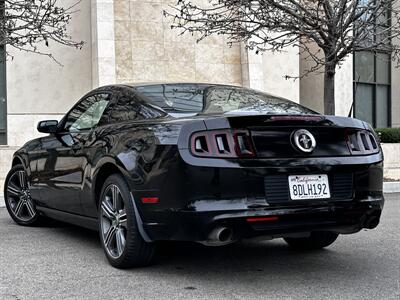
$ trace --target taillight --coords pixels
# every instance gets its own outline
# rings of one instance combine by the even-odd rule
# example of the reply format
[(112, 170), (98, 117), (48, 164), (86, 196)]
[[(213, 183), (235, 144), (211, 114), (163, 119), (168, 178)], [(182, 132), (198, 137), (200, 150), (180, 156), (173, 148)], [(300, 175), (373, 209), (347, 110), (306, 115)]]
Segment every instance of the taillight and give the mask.
[(379, 144), (376, 139), (373, 133), (369, 131), (365, 130), (354, 130), (348, 129), (346, 132), (346, 136), (347, 144), (352, 155), (356, 155), (371, 154), (379, 152)]
[(252, 141), (250, 136), (248, 132), (246, 131), (238, 131), (234, 133), (235, 149), (236, 153), (238, 157), (254, 157), (255, 153)]
[(272, 121), (301, 121), (299, 122), (310, 121), (319, 122), (324, 120), (324, 117), (320, 116), (303, 116), (290, 115), (286, 116), (271, 116), (270, 119)]
[(190, 148), (193, 155), (201, 157), (230, 158), (243, 158), (254, 157), (255, 153), (250, 134), (247, 130), (215, 130), (211, 131), (195, 132), (191, 137), (190, 144)]

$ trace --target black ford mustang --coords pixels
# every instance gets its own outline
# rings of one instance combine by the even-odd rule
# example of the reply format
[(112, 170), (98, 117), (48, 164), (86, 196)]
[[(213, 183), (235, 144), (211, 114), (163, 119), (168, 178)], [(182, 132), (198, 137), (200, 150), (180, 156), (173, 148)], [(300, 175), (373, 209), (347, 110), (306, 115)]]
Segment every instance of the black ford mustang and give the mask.
[(7, 208), (12, 218), (20, 225), (34, 225), (48, 217), (99, 230), (102, 244), (108, 259), (114, 267), (124, 268), (149, 264), (158, 241), (169, 240), (194, 241), (209, 245), (223, 245), (247, 238), (271, 239), (282, 237), (293, 248), (319, 249), (332, 244), (340, 234), (356, 233), (363, 228), (372, 229), (378, 225), (384, 202), (382, 191), (382, 173), (383, 155), (377, 138), (368, 124), (355, 119), (320, 115), (293, 102), (249, 89), (222, 85), (188, 84), (118, 85), (99, 88), (84, 96), (66, 115), (61, 121), (41, 121), (38, 130), (49, 135), (29, 142), (16, 152), (5, 185), (5, 196)]

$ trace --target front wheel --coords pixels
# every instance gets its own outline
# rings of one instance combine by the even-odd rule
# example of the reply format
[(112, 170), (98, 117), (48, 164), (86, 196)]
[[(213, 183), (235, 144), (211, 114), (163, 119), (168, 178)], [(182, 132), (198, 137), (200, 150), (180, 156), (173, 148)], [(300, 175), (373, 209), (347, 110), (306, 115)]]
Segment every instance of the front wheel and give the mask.
[(17, 224), (25, 226), (33, 226), (38, 224), (40, 218), (30, 192), (30, 187), (28, 177), (26, 171), (22, 165), (15, 165), (10, 171), (7, 176), (5, 181), (4, 192), (4, 196), (6, 207), (11, 217)]
[(330, 245), (334, 243), (338, 237), (338, 234), (333, 232), (312, 232), (309, 237), (295, 238), (283, 238), (292, 248), (303, 250), (312, 250), (321, 249)]
[(128, 186), (122, 176), (118, 174), (114, 174), (107, 178), (103, 187), (99, 204), (99, 213), (100, 239), (107, 258), (112, 266), (123, 269), (126, 268), (144, 266), (150, 263), (154, 253), (154, 244), (145, 242), (142, 237), (138, 229), (135, 212)]

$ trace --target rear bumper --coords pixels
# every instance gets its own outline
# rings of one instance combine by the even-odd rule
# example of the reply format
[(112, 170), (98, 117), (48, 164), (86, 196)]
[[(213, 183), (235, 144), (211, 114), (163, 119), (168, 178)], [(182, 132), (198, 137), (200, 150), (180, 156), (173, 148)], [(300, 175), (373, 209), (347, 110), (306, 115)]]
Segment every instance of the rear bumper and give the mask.
[[(372, 228), (377, 226), (384, 203), (382, 188), (383, 170), (382, 155), (380, 154), (358, 157), (333, 157), (317, 159), (256, 160), (241, 160), (233, 162), (225, 160), (217, 160), (211, 161), (222, 165), (213, 166), (195, 161), (189, 164), (185, 158), (170, 158), (163, 163), (156, 176), (148, 176), (148, 180), (139, 189), (137, 184), (132, 183), (133, 196), (143, 223), (143, 228), (151, 241), (163, 240), (206, 241), (210, 233), (216, 226), (223, 225), (232, 228), (235, 240), (260, 236), (281, 237), (295, 233), (304, 233), (320, 230), (327, 230), (345, 234), (357, 232), (363, 228)], [(287, 176), (298, 174), (328, 174), (332, 193), (331, 199), (321, 200), (293, 201), (287, 193), (288, 187)], [(247, 218), (264, 217), (278, 217), (275, 221), (248, 222)], [(144, 197), (157, 197), (159, 201), (153, 204), (144, 204), (139, 200)]]
[(358, 201), (345, 201), (320, 205), (314, 205), (295, 207), (271, 207), (236, 211), (232, 210), (214, 211), (188, 211), (170, 212), (167, 223), (144, 223), (143, 226), (151, 240), (173, 240), (202, 242), (207, 240), (209, 235), (213, 229), (219, 226), (231, 227), (235, 240), (260, 236), (267, 236), (271, 238), (283, 237), (295, 233), (305, 233), (315, 231), (331, 231), (343, 234), (355, 233), (364, 228), (373, 228), (378, 225), (384, 204), (384, 197), (375, 195)]

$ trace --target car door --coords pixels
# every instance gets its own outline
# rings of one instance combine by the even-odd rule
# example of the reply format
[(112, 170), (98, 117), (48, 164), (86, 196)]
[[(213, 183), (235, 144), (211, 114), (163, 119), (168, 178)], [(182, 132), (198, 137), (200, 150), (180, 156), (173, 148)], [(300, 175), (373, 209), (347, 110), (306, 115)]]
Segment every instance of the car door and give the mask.
[(93, 130), (99, 123), (112, 98), (111, 93), (103, 92), (101, 93), (91, 94), (82, 99), (64, 118), (60, 123), (58, 132), (42, 139), (42, 150), (41, 156), (37, 163), (37, 169), (38, 183), (40, 194), (40, 202), (44, 206), (66, 212), (77, 214), (82, 214), (82, 209), (80, 200), (85, 178), (85, 170), (87, 169), (89, 158), (85, 147), (93, 138)]

